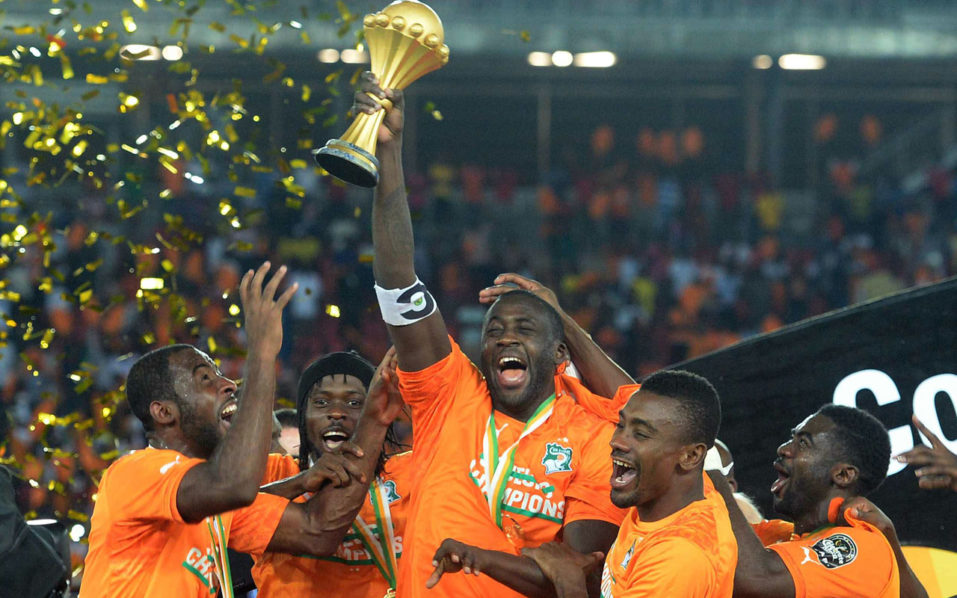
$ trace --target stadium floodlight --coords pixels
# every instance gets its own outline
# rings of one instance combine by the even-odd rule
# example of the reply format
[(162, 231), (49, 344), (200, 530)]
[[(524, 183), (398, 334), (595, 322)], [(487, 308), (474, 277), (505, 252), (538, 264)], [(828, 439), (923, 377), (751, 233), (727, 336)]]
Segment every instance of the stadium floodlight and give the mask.
[(773, 66), (774, 62), (771, 56), (766, 54), (764, 54), (755, 56), (752, 60), (752, 67), (756, 69), (763, 70), (769, 69)]
[(778, 63), (781, 68), (787, 70), (820, 70), (826, 68), (826, 60), (823, 56), (808, 54), (785, 54), (779, 58)]
[(323, 63), (335, 63), (339, 61), (340, 55), (339, 51), (336, 49), (330, 48), (319, 50), (317, 56), (318, 60)]
[(161, 54), (163, 59), (170, 61), (177, 61), (183, 58), (184, 54), (182, 47), (175, 45), (168, 45), (163, 47)]
[(140, 44), (130, 44), (120, 47), (120, 57), (128, 60), (145, 61), (155, 61), (161, 59), (161, 49), (155, 46)]
[(593, 68), (607, 68), (615, 65), (617, 61), (616, 55), (610, 51), (596, 51), (592, 52), (575, 53), (573, 62), (576, 67)]
[(563, 50), (560, 50), (552, 53), (551, 58), (552, 64), (557, 67), (565, 67), (570, 66), (573, 62), (574, 58), (571, 52)]
[(343, 63), (352, 64), (368, 63), (370, 60), (368, 53), (364, 51), (353, 49), (346, 49), (341, 52), (340, 57)]
[(550, 53), (538, 51), (533, 51), (528, 54), (528, 64), (535, 67), (547, 67), (552, 65), (552, 58)]
[(165, 284), (163, 278), (151, 277), (145, 277), (140, 280), (140, 290), (160, 290), (164, 288)]

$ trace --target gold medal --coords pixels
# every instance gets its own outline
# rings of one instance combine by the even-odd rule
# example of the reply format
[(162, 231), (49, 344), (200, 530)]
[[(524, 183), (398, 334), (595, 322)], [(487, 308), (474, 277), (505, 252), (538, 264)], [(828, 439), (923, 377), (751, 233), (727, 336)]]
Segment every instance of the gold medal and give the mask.
[(395, 598), (396, 596), (396, 592), (395, 588), (391, 588), (385, 593), (384, 598)]
[(506, 514), (504, 515), (503, 530), (508, 540), (515, 548), (520, 550), (525, 547), (525, 535), (522, 526), (512, 517)]

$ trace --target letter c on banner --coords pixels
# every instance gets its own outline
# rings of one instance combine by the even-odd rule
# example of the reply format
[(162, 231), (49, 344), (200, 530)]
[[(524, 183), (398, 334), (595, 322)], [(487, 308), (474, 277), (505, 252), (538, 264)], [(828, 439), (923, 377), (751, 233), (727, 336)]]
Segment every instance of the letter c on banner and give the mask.
[[(868, 369), (849, 374), (835, 386), (832, 403), (852, 407), (857, 407), (857, 396), (860, 390), (868, 389), (874, 394), (877, 404), (883, 406), (900, 400), (900, 393), (892, 378), (882, 370)], [(913, 448), (913, 437), (910, 425), (905, 425), (888, 430), (891, 444), (891, 454), (896, 455)], [(907, 466), (892, 459), (889, 463), (887, 475), (893, 475), (903, 470)], [(933, 394), (931, 394), (930, 407), (933, 411)], [(934, 422), (938, 421), (934, 412)], [(916, 410), (916, 395), (915, 397), (915, 412)]]
[[(913, 411), (929, 430), (937, 436), (949, 451), (957, 453), (957, 439), (948, 439), (943, 433), (935, 403), (935, 398), (937, 394), (942, 392), (947, 394), (956, 412), (957, 410), (957, 375), (946, 373), (933, 376), (925, 380), (914, 390)], [(921, 437), (926, 444), (931, 444), (921, 433)]]

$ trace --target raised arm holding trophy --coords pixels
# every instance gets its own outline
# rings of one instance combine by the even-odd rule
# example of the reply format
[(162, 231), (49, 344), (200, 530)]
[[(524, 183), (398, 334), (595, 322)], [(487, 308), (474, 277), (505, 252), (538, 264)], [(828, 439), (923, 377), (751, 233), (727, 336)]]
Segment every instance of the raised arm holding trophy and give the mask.
[[(364, 33), (371, 60), (371, 71), (375, 74), (382, 88), (402, 89), (426, 74), (440, 68), (448, 62), (449, 48), (444, 43), (444, 30), (440, 19), (428, 5), (414, 0), (404, 0), (392, 3), (380, 12), (367, 15), (363, 19)], [(378, 182), (378, 161), (375, 156), (376, 148), (376, 135), (386, 111), (377, 111), (373, 114), (359, 113), (341, 138), (329, 140), (324, 147), (314, 151), (315, 159), (319, 165), (336, 178), (361, 187), (374, 187)], [(390, 100), (370, 95), (373, 99), (387, 108), (391, 107)]]

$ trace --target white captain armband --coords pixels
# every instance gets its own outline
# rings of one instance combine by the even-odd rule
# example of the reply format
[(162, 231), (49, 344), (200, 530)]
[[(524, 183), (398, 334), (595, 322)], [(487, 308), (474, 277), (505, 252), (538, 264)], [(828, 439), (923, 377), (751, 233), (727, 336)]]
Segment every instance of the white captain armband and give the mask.
[(375, 290), (383, 319), (387, 324), (395, 326), (403, 326), (415, 323), (431, 315), (437, 308), (435, 300), (424, 284), (417, 277), (415, 283), (405, 289), (385, 289), (375, 284)]

